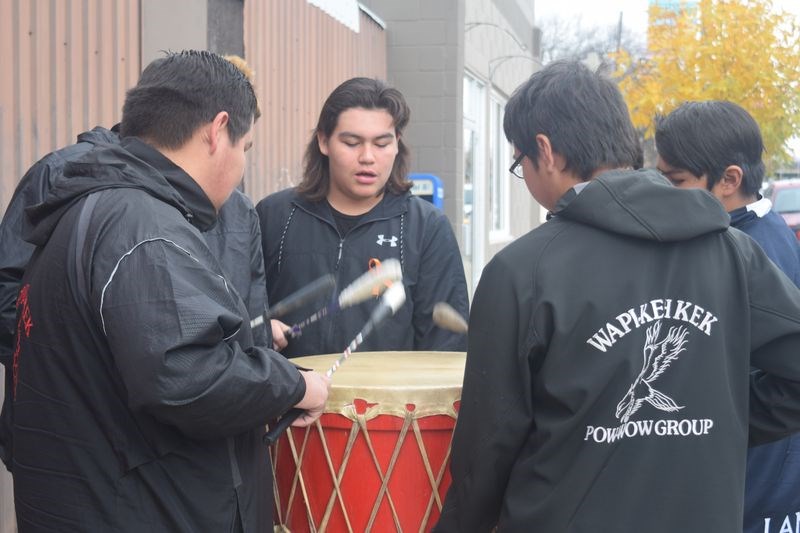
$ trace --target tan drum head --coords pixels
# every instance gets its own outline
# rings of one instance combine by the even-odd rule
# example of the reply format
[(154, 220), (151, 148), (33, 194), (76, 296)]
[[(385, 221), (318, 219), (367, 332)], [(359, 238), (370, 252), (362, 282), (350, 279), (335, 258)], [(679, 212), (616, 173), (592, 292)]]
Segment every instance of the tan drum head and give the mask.
[[(388, 351), (384, 352), (356, 352), (344, 363), (332, 377), (332, 385), (326, 412), (351, 413), (354, 399), (359, 399), (375, 405), (373, 416), (380, 414), (396, 414), (403, 417), (409, 404), (414, 405), (414, 416), (418, 417), (436, 414), (448, 414), (455, 417), (454, 403), (460, 399), (466, 356), (464, 352), (407, 351)], [(302, 367), (310, 368), (324, 374), (341, 354), (329, 354), (296, 358), (291, 361)]]

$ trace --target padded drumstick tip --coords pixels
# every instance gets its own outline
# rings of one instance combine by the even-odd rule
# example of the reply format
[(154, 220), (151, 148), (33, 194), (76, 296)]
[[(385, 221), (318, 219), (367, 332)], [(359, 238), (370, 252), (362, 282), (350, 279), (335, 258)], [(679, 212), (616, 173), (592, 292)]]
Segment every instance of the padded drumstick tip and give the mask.
[(468, 324), (460, 314), (448, 304), (444, 302), (439, 302), (434, 305), (433, 312), (433, 320), (436, 325), (443, 329), (458, 333), (467, 333), (468, 329)]
[(397, 281), (402, 279), (402, 269), (399, 260), (392, 258), (384, 261), (375, 268), (368, 271), (360, 276), (349, 285), (342, 290), (339, 296), (339, 308), (345, 308), (357, 304), (366, 300), (373, 296), (376, 288), (380, 291), (384, 290), (389, 282)]
[(404, 304), (406, 297), (404, 286), (402, 282), (396, 281), (388, 288), (382, 298), (382, 303), (390, 307), (393, 315)]

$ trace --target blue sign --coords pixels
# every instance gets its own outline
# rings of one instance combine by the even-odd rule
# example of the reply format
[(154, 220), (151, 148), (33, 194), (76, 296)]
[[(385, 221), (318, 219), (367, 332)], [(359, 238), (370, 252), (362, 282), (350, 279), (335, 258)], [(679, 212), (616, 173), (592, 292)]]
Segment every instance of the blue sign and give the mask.
[(407, 177), (413, 182), (411, 193), (420, 197), (430, 202), (437, 207), (443, 209), (443, 198), (444, 196), (441, 178), (431, 174), (413, 173)]

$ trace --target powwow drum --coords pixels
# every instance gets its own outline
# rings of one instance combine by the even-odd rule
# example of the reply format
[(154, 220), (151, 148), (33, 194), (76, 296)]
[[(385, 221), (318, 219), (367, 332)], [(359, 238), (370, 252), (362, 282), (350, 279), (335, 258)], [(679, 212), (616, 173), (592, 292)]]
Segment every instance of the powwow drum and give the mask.
[[(272, 449), (275, 478), (276, 531), (307, 532), (371, 532), (429, 531), (437, 521), (441, 511), (444, 495), (451, 481), (449, 470), (450, 446), (461, 394), (465, 360), (464, 352), (366, 352), (354, 354), (334, 375), (325, 412), (315, 424), (305, 429), (289, 428)], [(341, 354), (294, 358), (296, 364), (324, 373)]]

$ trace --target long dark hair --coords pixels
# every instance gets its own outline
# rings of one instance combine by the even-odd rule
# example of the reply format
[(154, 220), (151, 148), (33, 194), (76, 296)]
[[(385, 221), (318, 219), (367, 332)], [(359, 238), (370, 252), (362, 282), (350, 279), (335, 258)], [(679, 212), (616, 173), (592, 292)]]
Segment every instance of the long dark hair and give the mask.
[(402, 138), (402, 133), (410, 118), (410, 110), (402, 94), (397, 90), (376, 79), (357, 77), (346, 81), (340, 85), (329, 95), (322, 108), (317, 125), (312, 134), (305, 153), (303, 178), (297, 188), (298, 193), (312, 201), (320, 201), (326, 197), (329, 189), (330, 178), (328, 157), (319, 150), (318, 135), (329, 139), (337, 125), (340, 114), (348, 109), (357, 108), (386, 110), (392, 117), (396, 135), (398, 140), (398, 150), (391, 173), (386, 184), (386, 190), (395, 194), (400, 194), (410, 189), (413, 184), (406, 178), (409, 167), (409, 151)]

